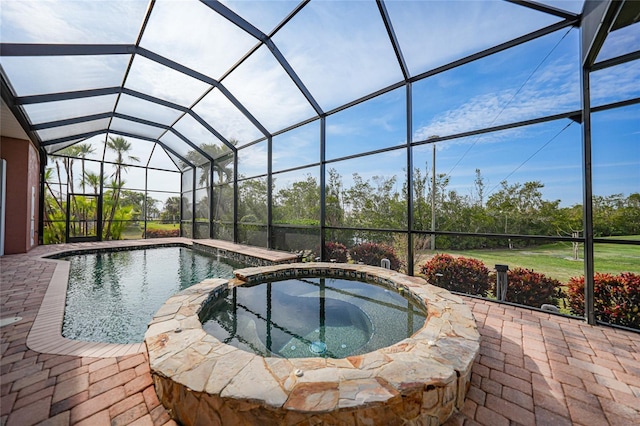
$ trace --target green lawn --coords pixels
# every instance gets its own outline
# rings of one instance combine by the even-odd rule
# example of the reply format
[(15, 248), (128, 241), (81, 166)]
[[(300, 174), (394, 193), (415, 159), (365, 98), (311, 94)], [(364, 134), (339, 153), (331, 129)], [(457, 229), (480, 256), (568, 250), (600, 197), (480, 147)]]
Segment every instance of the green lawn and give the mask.
[[(573, 260), (572, 243), (557, 242), (525, 249), (505, 250), (482, 250), (446, 251), (450, 254), (476, 258), (483, 261), (489, 269), (493, 269), (495, 264), (506, 264), (512, 269), (516, 267), (528, 268), (556, 279), (563, 283), (567, 282), (570, 277), (583, 275), (584, 266), (583, 259), (583, 248), (580, 244), (579, 252), (580, 260)], [(621, 272), (632, 272), (640, 275), (640, 246), (628, 245), (596, 244), (594, 248), (594, 263), (596, 271), (617, 274)], [(616, 237), (618, 239), (640, 239), (640, 236), (631, 236), (626, 238)], [(420, 254), (427, 256), (431, 254), (428, 250)], [(425, 262), (421, 260), (420, 265)]]
[[(143, 234), (144, 226), (142, 222), (136, 223), (132, 222), (122, 231), (121, 239), (139, 239), (143, 238)], [(164, 223), (148, 221), (147, 224), (147, 230), (168, 230), (179, 229), (179, 224)]]
[(179, 229), (179, 223), (165, 223), (147, 221), (147, 228), (148, 230), (152, 229), (156, 230), (168, 230)]

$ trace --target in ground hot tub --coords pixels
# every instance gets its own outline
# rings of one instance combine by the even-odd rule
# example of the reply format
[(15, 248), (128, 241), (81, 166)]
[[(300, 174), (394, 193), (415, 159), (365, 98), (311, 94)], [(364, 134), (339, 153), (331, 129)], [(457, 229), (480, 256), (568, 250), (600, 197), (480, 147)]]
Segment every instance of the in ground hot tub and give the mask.
[(424, 326), (426, 315), (426, 308), (421, 302), (383, 285), (336, 277), (315, 277), (302, 276), (281, 280), (235, 286), (227, 290), (220, 297), (205, 304), (199, 314), (204, 330), (224, 343), (267, 357), (301, 358), (311, 357), (342, 358), (367, 353), (393, 344), (412, 335)]
[[(440, 288), (425, 284), (422, 279), (371, 266), (321, 263), (304, 263), (251, 268), (236, 271), (236, 280), (213, 279), (202, 282), (170, 298), (156, 314), (145, 336), (153, 378), (159, 398), (175, 419), (184, 425), (203, 424), (296, 424), (305, 422), (331, 424), (401, 424), (405, 422), (436, 424), (444, 422), (464, 401), (471, 374), (470, 369), (479, 349), (479, 336), (471, 312), (461, 299)], [(273, 294), (285, 289), (289, 280), (301, 280), (310, 286), (297, 288), (274, 301)], [(373, 283), (373, 287), (360, 287), (351, 281), (352, 285), (336, 286), (336, 279), (340, 282), (345, 279)], [(381, 321), (373, 318), (384, 304), (394, 313)], [(260, 296), (238, 301), (238, 293), (254, 288)], [(369, 293), (374, 287), (391, 299), (372, 297)], [(324, 301), (310, 296), (315, 292), (331, 293)], [(249, 314), (242, 319), (239, 310)], [(328, 319), (327, 312), (338, 314)], [(293, 322), (283, 325), (286, 318)], [(372, 307), (365, 304), (371, 298)]]

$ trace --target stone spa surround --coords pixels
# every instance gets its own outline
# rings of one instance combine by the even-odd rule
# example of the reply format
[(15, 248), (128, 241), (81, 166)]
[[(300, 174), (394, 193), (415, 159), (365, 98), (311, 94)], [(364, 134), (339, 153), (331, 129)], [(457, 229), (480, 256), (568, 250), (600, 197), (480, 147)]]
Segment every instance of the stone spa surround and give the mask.
[[(372, 266), (329, 263), (301, 263), (249, 268), (235, 271), (236, 280), (216, 279), (206, 280), (171, 297), (156, 313), (145, 336), (155, 388), (160, 400), (175, 419), (184, 425), (372, 425), (437, 425), (443, 423), (454, 411), (462, 406), (469, 386), (472, 364), (479, 351), (479, 335), (471, 311), (460, 298), (441, 288), (430, 285), (420, 278)], [(340, 359), (322, 358), (291, 358), (263, 357), (225, 344), (203, 330), (198, 314), (207, 302), (220, 296), (225, 289), (242, 284), (311, 276), (357, 279), (384, 285), (420, 302), (428, 314), (425, 324), (416, 334), (393, 345), (368, 353)]]

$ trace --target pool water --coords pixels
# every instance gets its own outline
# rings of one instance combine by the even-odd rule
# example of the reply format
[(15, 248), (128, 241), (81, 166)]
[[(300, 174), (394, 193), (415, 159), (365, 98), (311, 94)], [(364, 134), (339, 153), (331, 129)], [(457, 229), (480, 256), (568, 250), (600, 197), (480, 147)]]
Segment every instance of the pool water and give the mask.
[(207, 304), (200, 315), (204, 330), (225, 343), (259, 355), (292, 358), (313, 357), (340, 358), (369, 352), (395, 343), (412, 335), (424, 325), (426, 316), (423, 308), (394, 291), (378, 285), (342, 279), (324, 278), (305, 278), (233, 287), (218, 299)]
[(70, 256), (62, 259), (70, 261), (70, 272), (62, 334), (66, 338), (88, 341), (125, 344), (143, 341), (148, 322), (170, 296), (207, 278), (233, 278), (233, 270), (243, 266), (192, 251), (182, 247), (163, 247), (122, 251), (102, 252)]

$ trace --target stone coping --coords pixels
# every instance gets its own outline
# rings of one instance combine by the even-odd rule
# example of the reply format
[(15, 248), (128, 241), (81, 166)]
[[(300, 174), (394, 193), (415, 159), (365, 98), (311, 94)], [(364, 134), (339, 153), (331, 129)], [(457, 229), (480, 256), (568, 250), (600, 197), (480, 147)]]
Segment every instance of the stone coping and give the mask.
[(56, 267), (48, 286), (42, 303), (27, 337), (26, 343), (29, 348), (40, 353), (63, 355), (101, 357), (115, 357), (145, 352), (146, 348), (143, 342), (124, 344), (85, 341), (65, 338), (61, 335), (69, 276), (69, 262), (59, 258), (72, 255), (97, 252), (130, 250), (159, 247), (182, 247), (193, 248), (193, 243), (204, 244), (210, 247), (219, 247), (231, 253), (234, 248), (240, 250), (245, 258), (253, 257), (270, 261), (288, 260), (298, 255), (285, 252), (251, 247), (220, 240), (197, 240), (180, 237), (166, 238), (59, 244), (39, 247), (46, 253), (39, 254), (41, 261), (55, 263)]
[[(424, 280), (373, 266), (314, 262), (251, 268), (235, 271), (237, 280), (213, 279), (204, 281), (171, 297), (156, 314), (145, 335), (152, 375), (159, 398), (175, 419), (186, 426), (196, 424), (296, 424), (300, 422), (335, 424), (395, 424), (407, 422), (422, 424), (440, 424), (462, 406), (470, 383), (471, 367), (479, 351), (480, 337), (470, 310), (461, 298), (444, 289), (427, 284)], [(228, 288), (246, 283), (316, 275), (368, 280), (390, 287), (418, 299), (426, 307), (428, 315), (424, 326), (412, 336), (393, 345), (365, 354), (340, 359), (322, 358), (286, 358), (263, 357), (225, 344), (203, 330), (198, 314), (204, 305)]]
[(256, 266), (266, 266), (276, 264), (300, 262), (301, 258), (301, 254), (244, 245), (233, 243), (228, 241), (220, 240), (207, 239), (205, 240), (193, 240), (193, 249), (224, 257), (237, 261), (245, 265)]

